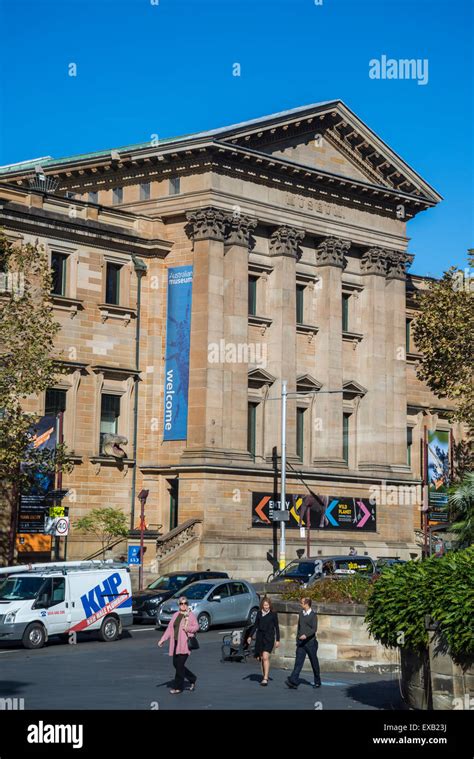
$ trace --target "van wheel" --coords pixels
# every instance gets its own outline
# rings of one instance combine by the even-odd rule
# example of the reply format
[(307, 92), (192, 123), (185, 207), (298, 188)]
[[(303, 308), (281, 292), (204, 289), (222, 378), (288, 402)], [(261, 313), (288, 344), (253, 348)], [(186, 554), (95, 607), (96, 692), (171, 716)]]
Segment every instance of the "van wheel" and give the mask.
[(101, 641), (107, 642), (111, 642), (117, 640), (120, 635), (121, 630), (119, 622), (114, 616), (109, 616), (104, 619), (99, 632), (99, 637)]
[(25, 630), (22, 639), (23, 646), (28, 649), (39, 649), (43, 647), (46, 641), (46, 632), (44, 627), (39, 623), (30, 623)]

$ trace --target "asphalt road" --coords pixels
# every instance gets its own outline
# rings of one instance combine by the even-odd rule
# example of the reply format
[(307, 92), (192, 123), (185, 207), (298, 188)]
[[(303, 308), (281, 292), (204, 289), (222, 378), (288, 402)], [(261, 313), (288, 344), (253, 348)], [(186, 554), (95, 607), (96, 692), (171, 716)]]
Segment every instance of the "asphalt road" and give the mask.
[(174, 672), (166, 643), (161, 649), (156, 646), (160, 635), (153, 627), (136, 626), (117, 642), (105, 643), (81, 635), (76, 646), (51, 639), (47, 646), (37, 651), (29, 651), (12, 644), (0, 643), (0, 698), (24, 698), (24, 709), (83, 709), (148, 710), (290, 709), (305, 710), (335, 709), (346, 710), (391, 710), (404, 708), (399, 693), (398, 676), (391, 674), (322, 673), (323, 686), (316, 690), (311, 687), (312, 674), (303, 672), (298, 690), (288, 690), (284, 684), (289, 671), (272, 668), (270, 684), (265, 689), (259, 685), (261, 677), (259, 663), (252, 659), (247, 663), (222, 663), (220, 647), (224, 629), (199, 635), (200, 650), (191, 654), (187, 665), (198, 677), (197, 690), (172, 696), (169, 692), (169, 685)]

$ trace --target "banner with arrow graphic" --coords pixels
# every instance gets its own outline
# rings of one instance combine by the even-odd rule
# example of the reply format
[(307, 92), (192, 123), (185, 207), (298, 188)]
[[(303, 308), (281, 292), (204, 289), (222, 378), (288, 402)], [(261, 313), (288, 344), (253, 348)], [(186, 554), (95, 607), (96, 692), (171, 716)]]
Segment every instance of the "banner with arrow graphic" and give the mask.
[[(307, 526), (307, 513), (311, 516), (311, 529), (340, 530), (360, 530), (364, 532), (376, 532), (376, 506), (369, 499), (340, 496), (318, 496), (319, 503), (313, 508), (306, 510), (302, 509), (304, 495), (298, 494), (286, 494), (286, 507), (289, 512), (290, 518), (286, 524), (289, 529), (299, 529)], [(279, 511), (281, 507), (280, 494), (273, 494), (254, 492), (252, 496), (252, 526), (257, 528), (270, 527), (275, 523), (275, 512)]]

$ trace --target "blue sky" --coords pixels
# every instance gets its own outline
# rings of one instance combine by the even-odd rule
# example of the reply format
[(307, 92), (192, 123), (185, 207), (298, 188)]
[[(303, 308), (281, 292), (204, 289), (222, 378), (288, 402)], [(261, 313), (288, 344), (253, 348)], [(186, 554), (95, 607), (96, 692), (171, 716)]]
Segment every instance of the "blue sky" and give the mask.
[[(310, 103), (340, 98), (445, 198), (436, 208), (423, 213), (409, 224), (410, 250), (416, 257), (411, 271), (436, 276), (450, 265), (466, 266), (466, 249), (473, 246), (473, 113), (472, 4), (470, 0), (357, 0), (311, 0), (16, 0), (0, 0), (2, 36), (0, 55), (0, 165), (45, 155), (58, 157), (145, 141), (155, 134), (162, 138), (226, 125)], [(428, 83), (422, 86), (413, 80), (369, 79), (369, 60), (382, 57), (428, 59)], [(77, 65), (77, 77), (67, 75), (70, 63)], [(241, 77), (232, 76), (235, 62), (241, 64)]]

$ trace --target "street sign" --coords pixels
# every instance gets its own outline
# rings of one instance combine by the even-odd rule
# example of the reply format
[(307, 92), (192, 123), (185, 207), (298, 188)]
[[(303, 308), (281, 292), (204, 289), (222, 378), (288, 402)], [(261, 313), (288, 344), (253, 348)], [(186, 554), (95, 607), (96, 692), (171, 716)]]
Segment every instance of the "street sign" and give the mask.
[(279, 510), (274, 510), (271, 517), (274, 522), (289, 522), (290, 518), (290, 513), (288, 510), (284, 510), (278, 509)]
[(140, 565), (140, 548), (139, 544), (134, 546), (128, 546), (128, 565)]
[(69, 517), (61, 517), (56, 519), (55, 529), (54, 534), (57, 536), (64, 536), (68, 535), (69, 529)]
[(25, 510), (22, 506), (19, 511), (17, 533), (45, 533), (45, 510), (40, 508), (40, 509), (29, 508)]

